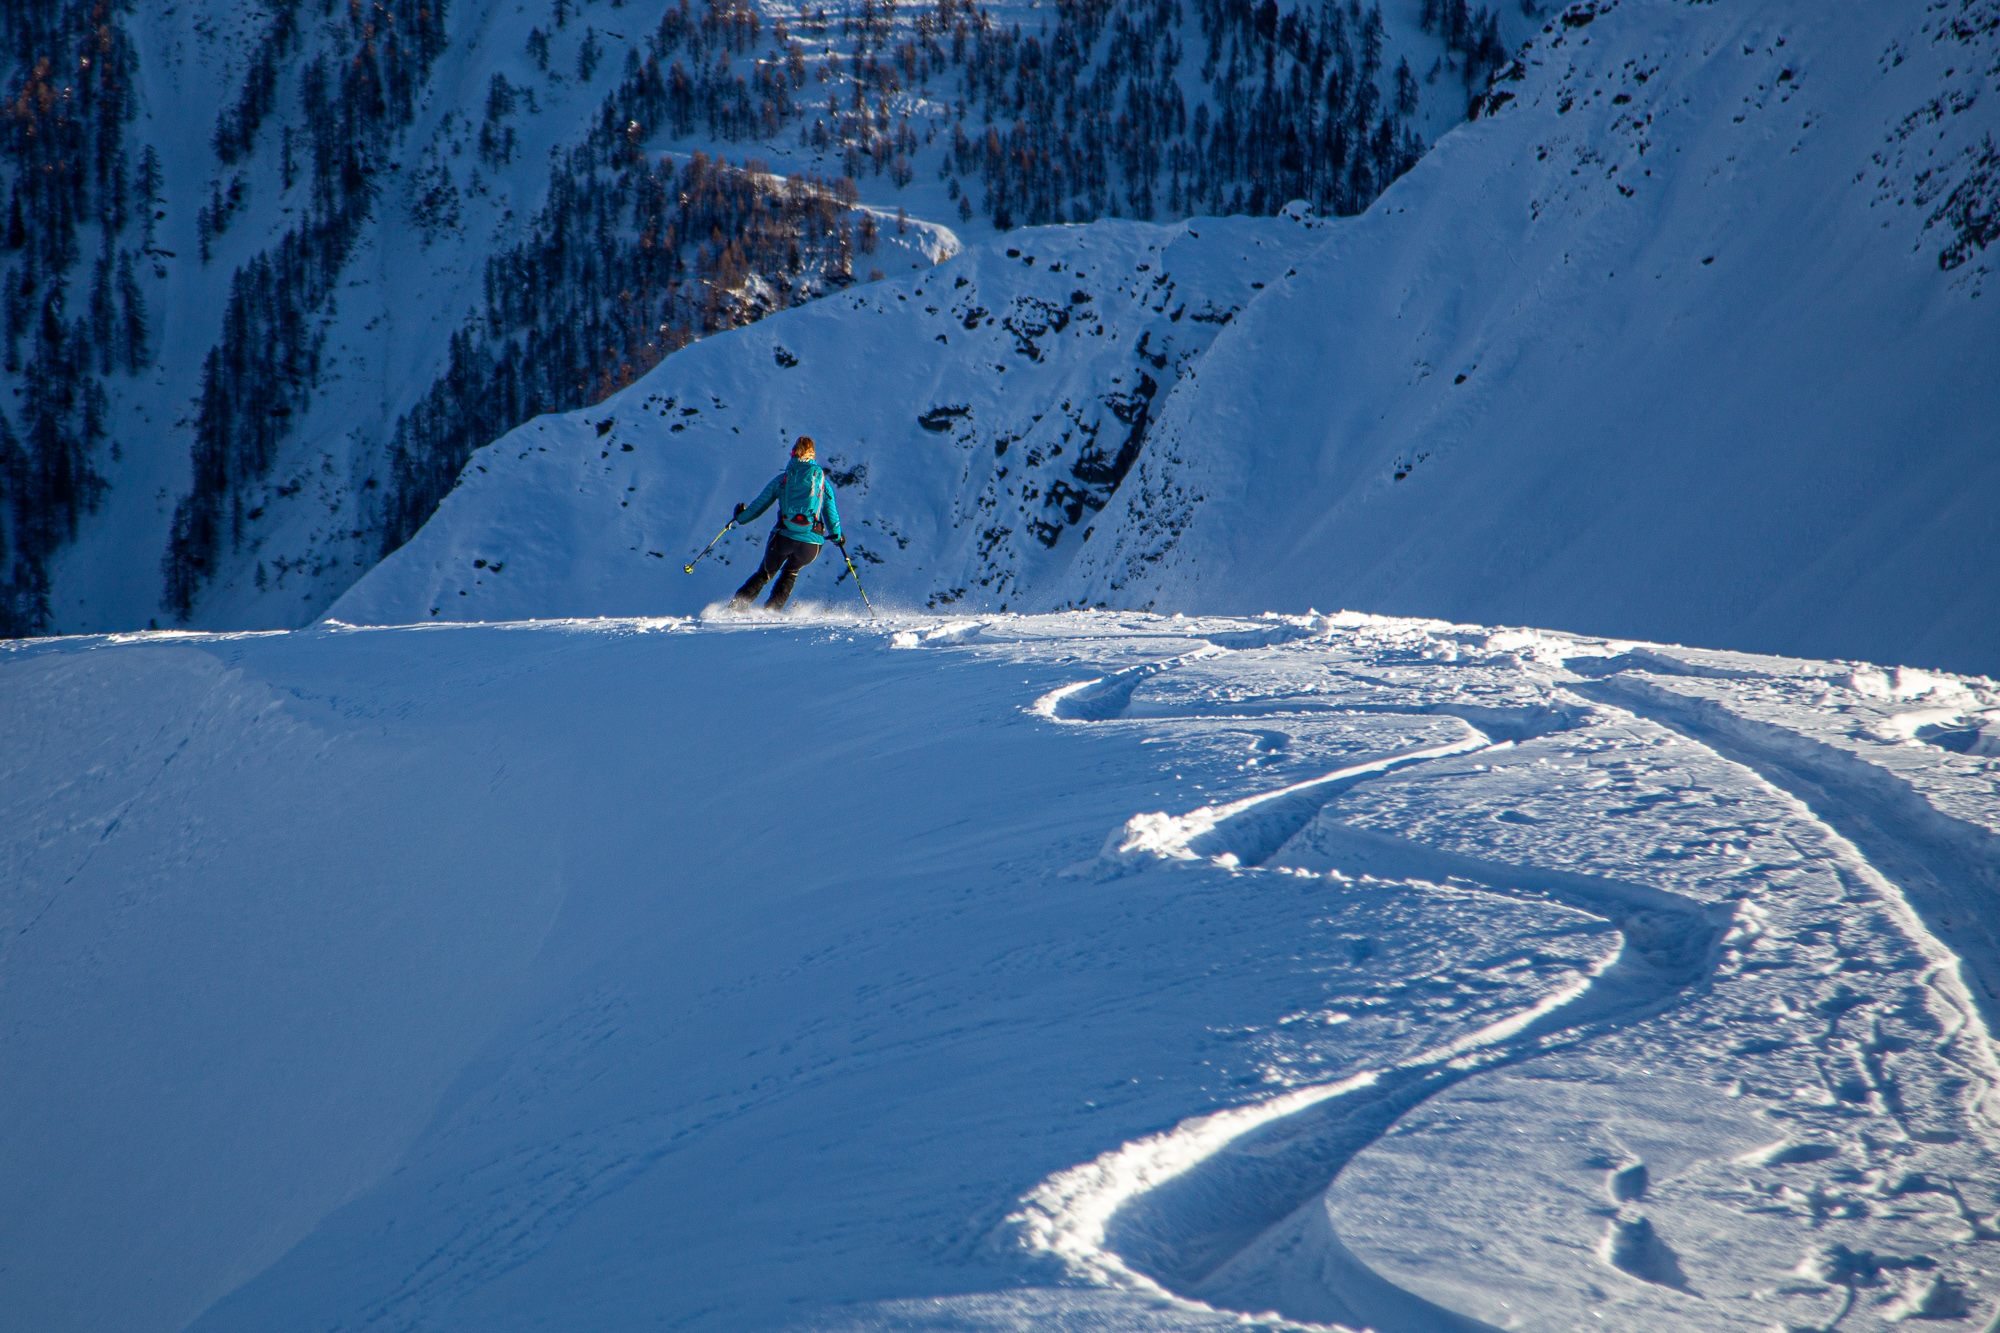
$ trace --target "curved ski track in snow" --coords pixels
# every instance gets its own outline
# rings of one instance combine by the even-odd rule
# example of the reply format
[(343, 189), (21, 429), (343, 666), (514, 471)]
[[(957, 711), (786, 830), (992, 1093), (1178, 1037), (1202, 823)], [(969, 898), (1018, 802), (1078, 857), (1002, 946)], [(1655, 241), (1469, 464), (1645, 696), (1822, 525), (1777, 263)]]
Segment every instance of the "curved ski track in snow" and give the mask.
[(1591, 697), (1607, 697), (1756, 773), (1847, 847), (1856, 876), (1884, 895), (1913, 935), (1928, 944), (1939, 973), (1948, 978), (1970, 1021), (1975, 1009), (1982, 1011), (1989, 1030), (2000, 1024), (2000, 922), (1991, 905), (2000, 898), (2000, 835), (1939, 811), (1907, 784), (1882, 768), (1786, 729), (1733, 715), (1715, 705), (1677, 695), (1640, 675), (1620, 673), (1574, 688)]
[[(1386, 855), (1406, 877), (1534, 896), (1604, 918), (1619, 930), (1618, 953), (1540, 1002), (1412, 1059), (1188, 1120), (1047, 1179), (1006, 1220), (1015, 1244), (1055, 1257), (1084, 1282), (1143, 1290), (1205, 1311), (1217, 1309), (1307, 1327), (1366, 1327), (1381, 1333), (1470, 1333), (1495, 1327), (1396, 1286), (1352, 1253), (1320, 1218), (1321, 1277), (1334, 1290), (1312, 1310), (1249, 1308), (1230, 1299), (1230, 1270), (1260, 1249), (1295, 1247), (1314, 1222), (1308, 1215), (1347, 1164), (1417, 1107), (1471, 1075), (1526, 1061), (1656, 1015), (1712, 981), (1724, 944), (1758, 932), (1758, 922), (1728, 902), (1707, 903), (1639, 883), (1462, 855), (1320, 817), (1357, 785), (1419, 765), (1511, 747), (1488, 730), (1523, 738), (1574, 728), (1614, 713), (1650, 720), (1726, 762), (1746, 769), (1835, 847), (1843, 878), (1882, 903), (1928, 961), (1920, 980), (1960, 1016), (1942, 1038), (2000, 1119), (2000, 1072), (1989, 1033), (2000, 1012), (2000, 938), (1974, 895), (2000, 891), (2000, 836), (1946, 815), (1878, 767), (1775, 725), (1757, 723), (1651, 684), (1646, 674), (1754, 675), (1690, 668), (1665, 653), (1631, 646), (1618, 657), (1581, 649), (1576, 664), (1558, 647), (1558, 708), (1512, 709), (1431, 703), (1376, 709), (1287, 698), (1259, 706), (1153, 710), (1128, 720), (1135, 691), (1161, 675), (1242, 649), (1308, 646), (1312, 629), (1208, 635), (1206, 647), (1052, 690), (1028, 709), (1059, 724), (1202, 722), (1374, 711), (1455, 716), (1465, 734), (1444, 744), (1387, 754), (1274, 790), (1177, 814), (1139, 813), (1108, 837), (1099, 857), (1066, 873), (1110, 876), (1175, 865), (1254, 873), (1303, 841), (1331, 873)], [(1932, 1280), (1940, 1313), (1957, 1308), (1958, 1289)], [(1849, 1277), (1834, 1328), (1853, 1306), (1859, 1279)], [(1762, 1160), (1810, 1159), (1780, 1142)], [(1946, 948), (1932, 928), (1940, 919), (1961, 953)], [(1978, 1234), (1994, 1233), (1954, 1194)], [(1977, 1000), (1960, 973), (1970, 963)], [(1921, 1291), (1909, 1311), (1928, 1314)], [(1643, 1277), (1642, 1266), (1605, 1259)]]

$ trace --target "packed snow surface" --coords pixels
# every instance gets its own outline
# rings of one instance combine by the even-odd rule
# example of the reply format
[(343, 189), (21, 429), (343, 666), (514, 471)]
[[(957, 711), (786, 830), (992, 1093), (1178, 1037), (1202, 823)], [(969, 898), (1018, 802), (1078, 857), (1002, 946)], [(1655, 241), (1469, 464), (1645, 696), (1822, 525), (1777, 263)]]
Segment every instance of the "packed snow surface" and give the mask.
[[(1013, 231), (925, 273), (870, 285), (700, 344), (594, 409), (526, 424), (478, 454), (427, 529), (363, 579), (332, 614), (354, 622), (693, 612), (716, 595), (719, 575), (684, 581), (676, 570), (782, 465), (789, 436), (808, 432), (842, 462), (843, 496), (871, 582), (912, 604), (986, 612), (1104, 606), (1195, 612), (1332, 605), (1765, 651), (2000, 672), (2000, 375), (2000, 307), (1987, 287), (1995, 206), (2000, 4), (1606, 1), (1553, 10), (1477, 119), (1450, 132), (1361, 217), (1308, 226), (1284, 217)], [(764, 535), (736, 532), (722, 546), (736, 577)]]
[(23, 1329), (1180, 1330), (1323, 1324), (1380, 1329), (1869, 1330), (1917, 1316), (1986, 1329), (2000, 1310), (2000, 1077), (1989, 1034), (2000, 1007), (2000, 687), (1987, 679), (1351, 614), (1192, 618), (1098, 612), (861, 620), (824, 610), (792, 618), (670, 618), (17, 641), (0, 667), (0, 1322)]

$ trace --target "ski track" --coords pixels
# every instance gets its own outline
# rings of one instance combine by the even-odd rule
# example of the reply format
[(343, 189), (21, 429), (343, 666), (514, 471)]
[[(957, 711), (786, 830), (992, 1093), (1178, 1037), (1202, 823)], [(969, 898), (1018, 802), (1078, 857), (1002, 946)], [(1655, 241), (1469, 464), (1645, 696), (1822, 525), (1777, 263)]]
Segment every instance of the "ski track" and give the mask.
[[(1120, 875), (1159, 866), (1256, 873), (1310, 842), (1310, 864), (1336, 877), (1391, 863), (1405, 877), (1558, 903), (1609, 921), (1620, 933), (1618, 954), (1569, 987), (1417, 1058), (1193, 1119), (1049, 1179), (1007, 1219), (1015, 1244), (1057, 1256), (1080, 1279), (1172, 1299), (1189, 1309), (1309, 1326), (1364, 1327), (1384, 1333), (1467, 1333), (1496, 1327), (1385, 1280), (1318, 1220), (1322, 1291), (1296, 1311), (1231, 1300), (1232, 1268), (1256, 1269), (1262, 1251), (1295, 1249), (1316, 1223), (1312, 1214), (1345, 1166), (1418, 1108), (1474, 1075), (1513, 1066), (1637, 1025), (1713, 984), (1727, 944), (1761, 933), (1766, 924), (1740, 901), (1701, 901), (1630, 880), (1469, 856), (1340, 823), (1333, 810), (1358, 785), (1440, 761), (1484, 754), (1621, 716), (1649, 722), (1748, 774), (1830, 845), (1850, 894), (1880, 901), (1897, 930), (1925, 956), (1920, 985), (1951, 1014), (1936, 1048), (1965, 1071), (1992, 1118), (2000, 1118), (2000, 1070), (1989, 1034), (2000, 1015), (2000, 943), (1988, 905), (2000, 884), (2000, 836), (1941, 812), (1909, 783), (1863, 758), (1665, 687), (1657, 675), (1752, 682), (1759, 671), (1690, 663), (1660, 649), (1636, 646), (1544, 650), (1523, 658), (1525, 669), (1559, 660), (1546, 701), (1519, 708), (1436, 702), (1384, 706), (1284, 698), (1225, 707), (1150, 707), (1133, 719), (1134, 693), (1168, 673), (1247, 650), (1321, 648), (1337, 631), (1294, 617), (1277, 628), (1202, 634), (1204, 647), (1061, 687), (1038, 698), (1028, 711), (1060, 724), (1302, 722), (1317, 715), (1431, 715), (1458, 719), (1465, 735), (1443, 744), (1389, 754), (1263, 793), (1174, 814), (1137, 814), (1071, 875)], [(1678, 1257), (1639, 1212), (1614, 1218), (1598, 1257), (1608, 1266), (1662, 1287), (1687, 1289)], [(1873, 1300), (1888, 1322), (1965, 1312), (1967, 1288), (1933, 1275)], [(1801, 1261), (1840, 1302), (1826, 1323), (1778, 1325), (1798, 1333), (1840, 1328), (1881, 1275), (1865, 1251), (1858, 1269)], [(1988, 1223), (1955, 1182), (1938, 1187), (1916, 1173), (1914, 1189), (1947, 1192), (1974, 1239), (2000, 1239), (2000, 1211)], [(1781, 1141), (1737, 1160), (1766, 1167), (1824, 1160), (1834, 1149)], [(1605, 1186), (1620, 1204), (1645, 1196), (1647, 1165), (1627, 1162)], [(1295, 730), (1258, 730), (1259, 746), (1281, 753), (1298, 740)]]
[(2000, 1026), (2000, 938), (1991, 904), (2000, 893), (2000, 836), (1937, 810), (1908, 783), (1883, 768), (1785, 729), (1735, 715), (1713, 702), (1683, 696), (1640, 675), (1623, 674), (1572, 687), (1585, 696), (1609, 698), (1748, 768), (1796, 801), (1800, 809), (1849, 845), (1857, 872), (1878, 887), (1897, 886), (1911, 925), (1950, 943), (1938, 963), (1954, 976), (1969, 967), (1971, 979), (1960, 978), (1967, 1007), (1978, 1006), (1990, 1031)]

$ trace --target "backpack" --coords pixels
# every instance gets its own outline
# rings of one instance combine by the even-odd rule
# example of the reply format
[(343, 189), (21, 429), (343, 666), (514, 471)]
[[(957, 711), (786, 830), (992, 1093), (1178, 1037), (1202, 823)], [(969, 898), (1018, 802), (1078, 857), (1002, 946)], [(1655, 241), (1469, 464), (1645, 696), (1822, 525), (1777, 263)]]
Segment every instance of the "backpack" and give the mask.
[(824, 536), (826, 532), (824, 513), (824, 472), (816, 463), (806, 464), (804, 479), (799, 474), (799, 470), (789, 467), (779, 495), (781, 522), (787, 526)]

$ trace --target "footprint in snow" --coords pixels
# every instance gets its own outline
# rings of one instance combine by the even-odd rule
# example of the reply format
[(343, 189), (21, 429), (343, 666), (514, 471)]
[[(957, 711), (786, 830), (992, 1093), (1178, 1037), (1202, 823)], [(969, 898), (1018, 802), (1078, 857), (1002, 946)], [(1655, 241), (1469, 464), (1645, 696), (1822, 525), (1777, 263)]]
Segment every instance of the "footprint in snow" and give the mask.
[(1619, 1214), (1611, 1220), (1600, 1249), (1600, 1257), (1611, 1266), (1644, 1281), (1685, 1291), (1691, 1291), (1676, 1253), (1658, 1234), (1650, 1220), (1644, 1214), (1622, 1207)]

